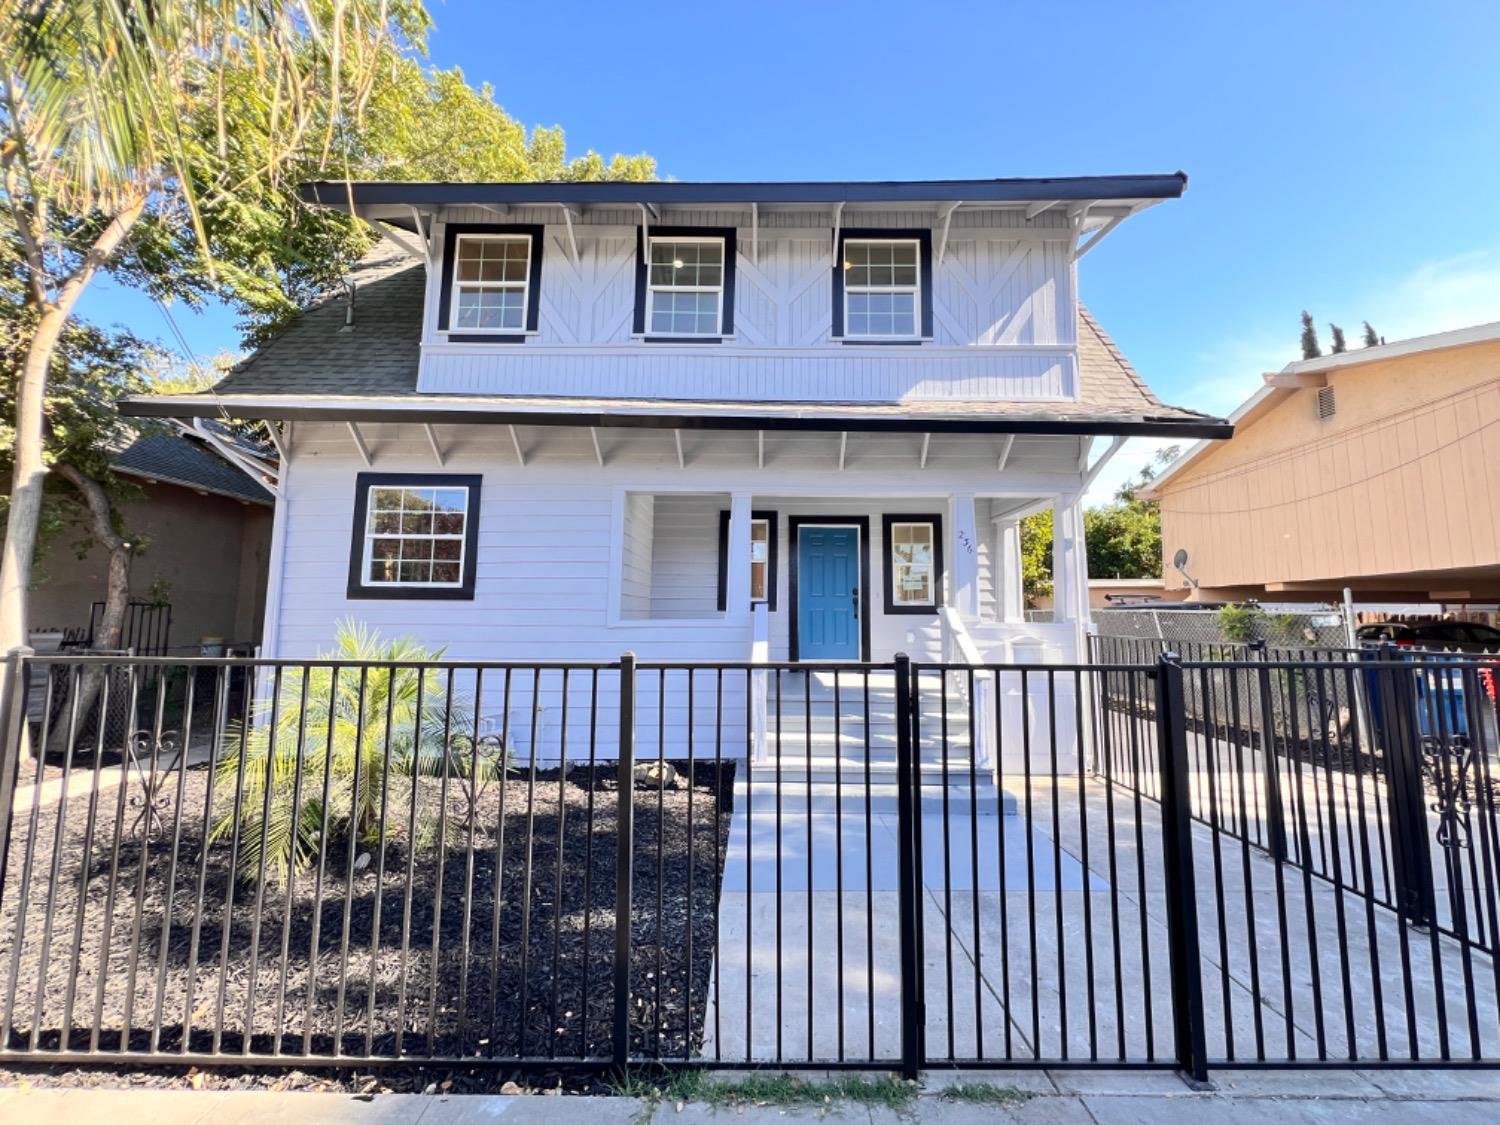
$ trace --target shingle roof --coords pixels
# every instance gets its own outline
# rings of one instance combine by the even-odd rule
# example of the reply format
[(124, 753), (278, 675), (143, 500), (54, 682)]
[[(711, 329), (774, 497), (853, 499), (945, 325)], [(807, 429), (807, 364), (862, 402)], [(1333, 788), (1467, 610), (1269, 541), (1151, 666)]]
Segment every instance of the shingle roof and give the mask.
[(382, 240), (350, 270), (355, 287), (353, 328), (345, 329), (347, 302), (341, 294), (331, 294), (300, 313), (262, 348), (240, 363), (214, 388), (218, 395), (301, 394), (358, 394), (375, 395), (415, 393), (426, 275), (420, 263), (392, 243)]
[[(645, 412), (664, 408), (663, 401), (502, 395), (480, 396), (417, 394), (417, 382), (425, 274), (421, 264), (391, 243), (381, 242), (355, 268), (354, 329), (345, 329), (346, 302), (336, 295), (319, 302), (292, 320), (283, 331), (218, 384), (214, 393), (219, 399), (276, 397), (281, 402), (314, 405), (356, 405), (363, 399), (409, 398), (416, 403), (473, 408), (492, 403), (496, 411)], [(1129, 421), (1145, 419), (1155, 423), (1219, 423), (1216, 417), (1162, 404), (1087, 310), (1080, 306), (1080, 398), (1077, 402), (925, 401), (918, 403), (872, 403), (828, 404), (671, 401), (673, 412), (808, 417), (831, 413), (843, 417), (903, 417)]]
[(195, 440), (180, 434), (160, 433), (140, 435), (114, 458), (114, 467), (119, 471), (138, 477), (162, 481), (260, 503), (270, 503), (271, 494), (246, 474)]

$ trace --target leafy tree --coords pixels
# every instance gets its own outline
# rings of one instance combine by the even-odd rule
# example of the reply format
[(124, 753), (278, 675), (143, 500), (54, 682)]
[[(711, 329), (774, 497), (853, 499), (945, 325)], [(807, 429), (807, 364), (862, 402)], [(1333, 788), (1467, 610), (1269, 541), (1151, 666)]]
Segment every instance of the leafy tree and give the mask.
[(1094, 577), (1161, 578), (1163, 561), (1160, 508), (1158, 502), (1139, 499), (1136, 494), (1151, 481), (1162, 468), (1178, 456), (1181, 447), (1174, 445), (1160, 450), (1135, 478), (1122, 484), (1111, 503), (1084, 511), (1084, 518), (1089, 574)]
[(1020, 523), (1021, 559), (1023, 595), (1028, 606), (1034, 606), (1038, 599), (1051, 595), (1053, 589), (1052, 566), (1053, 531), (1054, 523), (1051, 508), (1023, 518)]
[(1303, 359), (1317, 358), (1322, 354), (1312, 316), (1308, 311), (1304, 310), (1301, 315), (1302, 329), (1300, 342)]
[(1347, 350), (1347, 346), (1344, 333), (1341, 327), (1330, 322), (1330, 328), (1332, 337), (1331, 354), (1339, 354), (1343, 353)]
[(215, 230), (235, 230), (295, 160), (333, 163), (341, 135), (360, 118), (380, 68), (394, 48), (421, 40), (428, 20), (418, 0), (345, 0), (299, 4), (263, 4), (240, 0), (186, 0), (157, 4), (128, 0), (11, 0), (0, 13), (0, 169), (5, 215), (0, 244), (23, 283), (26, 305), (18, 324), (12, 486), (0, 572), (0, 652), (22, 644), (27, 638), (26, 606), (47, 472), (44, 446), (47, 382), (76, 303), (101, 268), (113, 267), (158, 295), (190, 294), (262, 275), (272, 263), (246, 243), (217, 254)]
[(1363, 321), (1363, 345), (1366, 347), (1372, 347), (1377, 346), (1382, 342), (1371, 325), (1369, 321)]

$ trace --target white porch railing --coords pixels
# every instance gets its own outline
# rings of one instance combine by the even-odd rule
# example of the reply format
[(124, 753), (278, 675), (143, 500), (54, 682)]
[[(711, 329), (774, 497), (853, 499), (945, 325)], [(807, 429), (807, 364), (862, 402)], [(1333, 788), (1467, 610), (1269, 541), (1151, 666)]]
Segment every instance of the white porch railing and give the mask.
[[(973, 677), (974, 684), (972, 745), (977, 767), (993, 772), (996, 766), (993, 753), (992, 734), (994, 727), (994, 683), (992, 674), (987, 671), (976, 671)], [(944, 662), (951, 664), (966, 664), (983, 669), (986, 664), (984, 657), (968, 630), (961, 614), (953, 607), (942, 607), (940, 611)], [(962, 688), (968, 687), (966, 678)]]
[[(753, 761), (761, 764), (766, 761), (768, 714), (768, 672), (759, 669), (751, 674), (751, 716)], [(750, 660), (755, 664), (767, 664), (770, 658), (768, 605), (763, 602), (752, 606), (753, 631)]]

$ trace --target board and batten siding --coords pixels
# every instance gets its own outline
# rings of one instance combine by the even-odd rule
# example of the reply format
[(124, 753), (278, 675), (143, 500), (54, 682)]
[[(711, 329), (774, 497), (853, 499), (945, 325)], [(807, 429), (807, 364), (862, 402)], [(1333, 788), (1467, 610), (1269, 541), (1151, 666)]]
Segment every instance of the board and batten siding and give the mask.
[[(595, 212), (574, 224), (572, 240), (554, 210), (520, 209), (509, 221), (545, 225), (538, 331), (523, 344), (449, 341), (437, 323), (437, 295), (446, 266), (439, 255), (430, 276), (418, 388), (426, 392), (798, 401), (1067, 400), (1077, 397), (1076, 307), (1068, 230), (1043, 222), (1021, 225), (1019, 214), (956, 214), (942, 262), (933, 261), (933, 337), (919, 345), (847, 346), (831, 338), (832, 216), (803, 216), (796, 227), (784, 225), (796, 216), (768, 215), (753, 243), (743, 212), (667, 213), (659, 224), (736, 227), (735, 335), (718, 344), (660, 345), (632, 337), (638, 221), (627, 213)], [(847, 212), (841, 226), (922, 229), (932, 218), (920, 214)], [(440, 247), (446, 223), (493, 223), (496, 217), (481, 210), (457, 208), (436, 226), (435, 243)]]

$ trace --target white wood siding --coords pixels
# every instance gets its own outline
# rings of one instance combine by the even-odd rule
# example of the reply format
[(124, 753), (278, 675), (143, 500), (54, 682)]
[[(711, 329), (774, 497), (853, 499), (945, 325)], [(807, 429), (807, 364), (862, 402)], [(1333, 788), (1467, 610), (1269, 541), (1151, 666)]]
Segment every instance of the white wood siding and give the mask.
[[(650, 616), (659, 619), (707, 618), (717, 614), (719, 512), (728, 510), (730, 498), (726, 495), (663, 495), (655, 497), (655, 535), (652, 550)], [(626, 501), (633, 502), (639, 494), (631, 494)]]
[[(555, 208), (517, 209), (503, 221), (546, 225), (538, 331), (523, 344), (451, 343), (437, 327), (437, 294), (446, 265), (439, 260), (431, 274), (419, 386), (425, 392), (797, 401), (1064, 400), (1076, 397), (1076, 310), (1068, 233), (1050, 213), (1028, 226), (1014, 211), (955, 214), (943, 261), (933, 263), (933, 339), (911, 346), (850, 347), (831, 339), (832, 216), (767, 214), (753, 245), (745, 212), (668, 212), (659, 225), (729, 226), (738, 229), (734, 335), (718, 345), (653, 345), (632, 336), (638, 214), (594, 211), (574, 225), (579, 261)], [(932, 222), (929, 214), (845, 212), (841, 227), (921, 228)], [(446, 222), (494, 223), (498, 217), (480, 209), (452, 209)], [(440, 246), (446, 224), (438, 223), (436, 237)]]
[(655, 530), (655, 510), (652, 496), (645, 494), (632, 494), (626, 498), (624, 514), (623, 561), (621, 580), (621, 613), (623, 617), (644, 618), (652, 616), (651, 593), (653, 586), (653, 554)]

